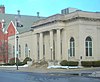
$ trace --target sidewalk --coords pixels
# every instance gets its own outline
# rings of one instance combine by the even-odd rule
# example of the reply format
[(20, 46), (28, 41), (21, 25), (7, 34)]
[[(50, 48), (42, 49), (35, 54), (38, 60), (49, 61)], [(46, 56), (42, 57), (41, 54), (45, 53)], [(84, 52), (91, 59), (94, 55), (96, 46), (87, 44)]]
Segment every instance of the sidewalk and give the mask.
[(50, 68), (52, 69), (44, 68), (39, 68), (33, 67), (29, 67), (27, 68), (21, 68), (17, 71), (24, 72), (31, 72), (35, 73), (33, 72), (38, 73), (46, 73), (59, 74), (77, 74), (81, 76), (83, 74), (91, 74), (88, 76), (93, 77), (100, 77), (100, 67), (90, 68), (86, 68), (72, 69), (54, 69)]

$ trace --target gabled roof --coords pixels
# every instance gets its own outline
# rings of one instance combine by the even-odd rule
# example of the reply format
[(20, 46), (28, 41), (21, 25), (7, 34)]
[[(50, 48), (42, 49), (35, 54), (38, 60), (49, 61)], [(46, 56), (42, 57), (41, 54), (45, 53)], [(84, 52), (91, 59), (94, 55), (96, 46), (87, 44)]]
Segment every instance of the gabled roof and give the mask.
[(33, 22), (35, 22), (42, 19), (45, 19), (45, 17), (32, 16), (22, 15), (19, 16), (15, 14), (1, 14), (0, 12), (0, 21), (4, 20), (5, 22), (4, 27), (6, 31), (8, 27), (8, 26), (11, 21), (15, 24), (16, 19), (18, 22), (19, 20), (22, 26), (18, 27), (17, 28), (17, 24), (16, 27), (19, 33), (24, 33), (22, 32), (30, 31), (31, 27), (33, 24)]
[(8, 37), (11, 36), (15, 35), (16, 31), (17, 31), (15, 27), (15, 26), (12, 21), (11, 22), (8, 26), (7, 33), (8, 33)]

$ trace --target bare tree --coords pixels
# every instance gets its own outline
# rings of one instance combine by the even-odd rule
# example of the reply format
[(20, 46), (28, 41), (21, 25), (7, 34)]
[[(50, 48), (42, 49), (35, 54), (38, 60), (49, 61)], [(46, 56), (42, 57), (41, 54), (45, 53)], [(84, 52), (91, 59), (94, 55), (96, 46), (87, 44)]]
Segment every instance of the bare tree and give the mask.
[(7, 63), (8, 55), (8, 43), (4, 41), (2, 41), (2, 44), (0, 46), (0, 62), (5, 63)]

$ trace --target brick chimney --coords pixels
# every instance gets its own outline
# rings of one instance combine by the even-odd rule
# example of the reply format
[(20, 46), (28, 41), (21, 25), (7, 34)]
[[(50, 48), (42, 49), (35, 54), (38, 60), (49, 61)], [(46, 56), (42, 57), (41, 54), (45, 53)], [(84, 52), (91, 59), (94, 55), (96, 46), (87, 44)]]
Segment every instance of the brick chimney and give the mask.
[(0, 5), (0, 13), (5, 13), (5, 6), (4, 5)]

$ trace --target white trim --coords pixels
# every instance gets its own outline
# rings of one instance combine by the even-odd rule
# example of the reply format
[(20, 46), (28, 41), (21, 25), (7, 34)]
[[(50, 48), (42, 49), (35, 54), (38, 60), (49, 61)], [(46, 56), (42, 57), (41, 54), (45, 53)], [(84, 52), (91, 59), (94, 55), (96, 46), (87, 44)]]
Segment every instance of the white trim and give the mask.
[[(12, 23), (15, 29), (15, 33), (18, 34), (19, 33), (16, 28), (16, 22), (14, 25), (13, 21), (11, 21), (8, 26), (9, 27), (11, 23)], [(7, 28), (6, 32), (9, 32), (7, 30), (9, 29)]]
[(17, 52), (16, 45), (16, 32), (15, 35), (15, 64), (16, 62), (16, 50)]

